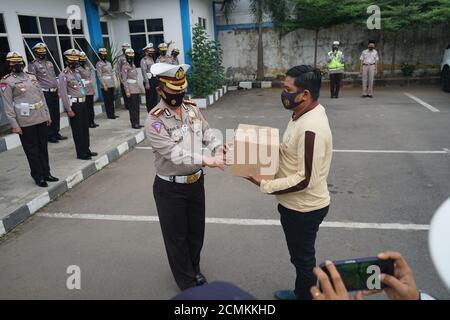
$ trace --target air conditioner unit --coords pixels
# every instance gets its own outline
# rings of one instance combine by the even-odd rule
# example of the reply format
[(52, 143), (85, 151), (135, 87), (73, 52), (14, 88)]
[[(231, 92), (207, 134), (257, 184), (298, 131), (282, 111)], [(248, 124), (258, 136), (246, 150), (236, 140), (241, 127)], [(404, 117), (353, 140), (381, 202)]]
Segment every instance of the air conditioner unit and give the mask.
[(96, 3), (98, 6), (105, 14), (114, 15), (123, 13), (124, 14), (130, 15), (133, 10), (133, 0), (96, 0)]

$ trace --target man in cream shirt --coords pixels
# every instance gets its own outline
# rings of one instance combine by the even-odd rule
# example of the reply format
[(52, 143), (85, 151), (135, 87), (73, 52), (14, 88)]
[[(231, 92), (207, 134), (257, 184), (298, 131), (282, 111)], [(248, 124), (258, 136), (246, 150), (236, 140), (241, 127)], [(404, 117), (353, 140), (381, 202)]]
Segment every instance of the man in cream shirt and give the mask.
[(321, 84), (321, 74), (319, 69), (303, 65), (291, 68), (287, 73), (284, 83), (284, 89), (281, 95), (282, 102), (285, 108), (293, 112), (292, 117), (283, 136), (283, 140), (280, 149), (280, 158), (279, 169), (274, 180), (261, 180), (258, 176), (253, 176), (248, 179), (257, 185), (263, 193), (276, 195), (281, 220), (292, 262), (296, 269), (297, 278), (295, 284), (295, 290), (280, 290), (275, 292), (275, 297), (282, 300), (311, 299), (310, 288), (316, 284), (316, 278), (312, 271), (316, 264), (315, 253), (315, 241), (318, 229), (329, 210), (330, 198), (327, 185), (327, 179), (332, 157), (332, 136), (327, 116), (324, 108), (318, 101)]

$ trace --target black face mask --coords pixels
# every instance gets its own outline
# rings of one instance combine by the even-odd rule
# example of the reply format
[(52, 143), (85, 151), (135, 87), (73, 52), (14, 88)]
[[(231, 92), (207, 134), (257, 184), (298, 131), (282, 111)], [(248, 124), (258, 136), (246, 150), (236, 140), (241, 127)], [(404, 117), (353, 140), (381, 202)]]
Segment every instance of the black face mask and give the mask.
[(85, 62), (83, 61), (84, 62), (80, 62), (79, 65), (80, 66), (84, 68), (85, 66)]
[(20, 64), (16, 64), (11, 67), (12, 72), (15, 73), (19, 73), (23, 72), (24, 66), (21, 62)]
[(133, 58), (128, 58), (126, 59), (129, 64), (132, 64), (133, 62)]
[(300, 90), (295, 91), (297, 92), (291, 93), (284, 91), (281, 93), (281, 97), (282, 103), (285, 109), (291, 110), (295, 108), (304, 102), (305, 100), (303, 99), (297, 102), (296, 99), (298, 95), (302, 93), (302, 91)]
[(68, 65), (70, 69), (74, 69), (78, 67), (79, 63), (77, 62), (68, 62)]
[(99, 55), (101, 60), (104, 61), (106, 60), (106, 55), (100, 54), (102, 55)]
[(372, 51), (374, 50), (374, 47), (369, 47), (369, 50)]
[(37, 57), (42, 60), (46, 58), (46, 54), (45, 53), (43, 54), (37, 54)]
[(165, 96), (161, 95), (161, 97), (166, 104), (172, 107), (178, 107), (182, 105), (184, 97), (185, 97), (185, 92), (177, 93), (175, 94), (169, 93), (161, 89), (163, 91), (164, 95)]
[(334, 46), (332, 48), (333, 51), (338, 51), (338, 47)]

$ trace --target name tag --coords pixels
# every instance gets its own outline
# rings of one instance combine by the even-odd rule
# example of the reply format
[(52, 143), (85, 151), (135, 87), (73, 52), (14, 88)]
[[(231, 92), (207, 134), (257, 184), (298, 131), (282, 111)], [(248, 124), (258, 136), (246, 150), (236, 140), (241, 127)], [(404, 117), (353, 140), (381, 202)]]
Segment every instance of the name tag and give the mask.
[(21, 116), (30, 116), (30, 105), (27, 103), (21, 103), (20, 106), (20, 112)]

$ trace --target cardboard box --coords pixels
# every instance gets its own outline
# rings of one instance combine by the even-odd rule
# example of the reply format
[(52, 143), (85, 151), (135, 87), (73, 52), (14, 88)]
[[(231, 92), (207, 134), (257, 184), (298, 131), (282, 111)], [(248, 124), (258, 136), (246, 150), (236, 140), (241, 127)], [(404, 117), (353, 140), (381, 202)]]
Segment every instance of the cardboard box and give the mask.
[(247, 177), (251, 175), (260, 177), (267, 180), (273, 180), (278, 170), (279, 158), (279, 130), (276, 128), (256, 126), (254, 125), (240, 124), (235, 133), (234, 142), (232, 148), (233, 159), (231, 171), (232, 176)]

